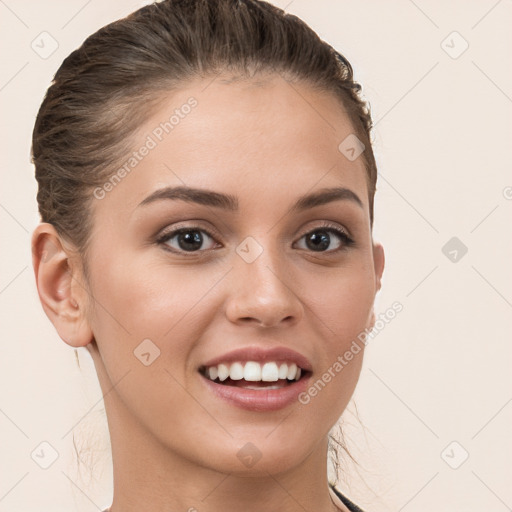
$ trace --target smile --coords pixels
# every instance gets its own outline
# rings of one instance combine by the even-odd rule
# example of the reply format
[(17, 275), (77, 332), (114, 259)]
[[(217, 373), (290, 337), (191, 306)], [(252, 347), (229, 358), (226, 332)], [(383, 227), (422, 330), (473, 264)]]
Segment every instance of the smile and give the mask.
[(281, 347), (276, 347), (272, 349), (264, 349), (255, 347), (237, 350), (219, 357), (204, 364), (198, 368), (202, 381), (215, 396), (230, 404), (243, 409), (255, 411), (269, 411), (281, 409), (297, 402), (299, 394), (305, 389), (312, 374), (312, 368), (310, 362), (302, 355), (292, 350)]
[[(222, 383), (233, 386), (242, 387), (245, 389), (278, 389), (287, 385), (291, 382), (299, 380), (303, 370), (293, 362), (278, 362), (274, 361), (262, 363), (254, 361), (245, 362), (221, 363), (217, 365), (201, 368), (200, 372), (212, 381)], [(274, 385), (269, 383), (277, 383)]]

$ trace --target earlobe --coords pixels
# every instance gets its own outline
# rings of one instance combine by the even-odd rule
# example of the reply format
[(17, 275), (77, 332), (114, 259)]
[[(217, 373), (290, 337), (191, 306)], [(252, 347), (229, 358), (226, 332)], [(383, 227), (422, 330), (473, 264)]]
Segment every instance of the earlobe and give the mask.
[(376, 291), (379, 291), (381, 288), (381, 282), (384, 268), (385, 264), (385, 257), (383, 245), (379, 243), (373, 243), (373, 252), (374, 268), (376, 284)]
[(41, 223), (35, 229), (32, 236), (32, 260), (38, 293), (43, 308), (46, 314), (55, 327), (60, 337), (68, 344), (75, 347), (88, 345), (92, 339), (92, 333), (85, 316), (85, 304), (86, 296), (77, 271), (72, 264), (70, 250), (66, 248), (54, 227), (48, 223)]
[[(375, 295), (381, 288), (381, 282), (384, 268), (385, 264), (385, 256), (383, 246), (379, 243), (373, 243), (373, 257), (374, 263), (375, 285)], [(372, 306), (371, 314), (367, 328), (371, 330), (375, 324), (376, 318), (374, 306)]]
[(375, 310), (373, 306), (372, 305), (372, 309), (370, 319), (366, 329), (370, 330), (373, 329), (376, 319)]

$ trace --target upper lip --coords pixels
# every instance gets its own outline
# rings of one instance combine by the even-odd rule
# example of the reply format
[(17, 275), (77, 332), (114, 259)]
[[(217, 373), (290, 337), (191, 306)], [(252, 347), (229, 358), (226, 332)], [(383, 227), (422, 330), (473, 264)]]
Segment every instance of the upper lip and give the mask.
[(266, 348), (253, 346), (251, 347), (240, 348), (214, 358), (208, 361), (201, 366), (206, 367), (216, 366), (222, 363), (231, 363), (239, 361), (253, 361), (261, 363), (274, 361), (277, 362), (292, 362), (304, 370), (308, 371), (312, 371), (312, 366), (308, 359), (303, 355), (294, 350), (281, 346), (270, 348)]

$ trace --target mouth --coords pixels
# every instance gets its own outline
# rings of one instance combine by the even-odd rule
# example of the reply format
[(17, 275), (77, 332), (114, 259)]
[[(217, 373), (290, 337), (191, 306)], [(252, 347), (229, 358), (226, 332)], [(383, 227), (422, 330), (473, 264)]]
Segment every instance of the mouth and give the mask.
[(256, 347), (239, 349), (214, 359), (200, 366), (198, 372), (209, 393), (215, 397), (233, 406), (252, 411), (271, 411), (281, 409), (298, 402), (298, 395), (305, 390), (312, 375), (312, 367), (307, 358), (292, 350), (281, 347), (270, 349), (263, 349)]
[(255, 361), (238, 361), (230, 363), (221, 363), (217, 365), (203, 366), (199, 367), (199, 373), (204, 377), (212, 382), (225, 386), (228, 386), (251, 390), (277, 390), (291, 385), (299, 380), (307, 378), (311, 372), (299, 366), (294, 362), (288, 361), (284, 362), (276, 361), (269, 361), (262, 363)]

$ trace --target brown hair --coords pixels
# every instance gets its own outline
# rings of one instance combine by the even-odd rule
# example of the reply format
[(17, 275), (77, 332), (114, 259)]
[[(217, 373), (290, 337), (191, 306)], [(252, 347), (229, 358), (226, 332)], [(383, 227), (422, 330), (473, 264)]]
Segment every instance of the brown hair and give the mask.
[(362, 156), (366, 168), (371, 223), (373, 227), (373, 199), (376, 187), (377, 171), (370, 140), (371, 120), (369, 105), (360, 97), (361, 86), (354, 80), (351, 64), (297, 17), (261, 0), (165, 0), (143, 7), (124, 18), (107, 25), (90, 36), (63, 61), (47, 91), (37, 116), (33, 132), (32, 155), (38, 187), (37, 200), (42, 221), (51, 223), (63, 239), (70, 241), (82, 256), (83, 268), (87, 277), (87, 249), (93, 223), (91, 212), (92, 190), (104, 183), (130, 151), (131, 137), (150, 114), (164, 94), (183, 85), (186, 81), (225, 72), (248, 78), (257, 73), (280, 73), (288, 82), (303, 81), (318, 90), (332, 93), (339, 99), (351, 122), (355, 133), (365, 146)]

